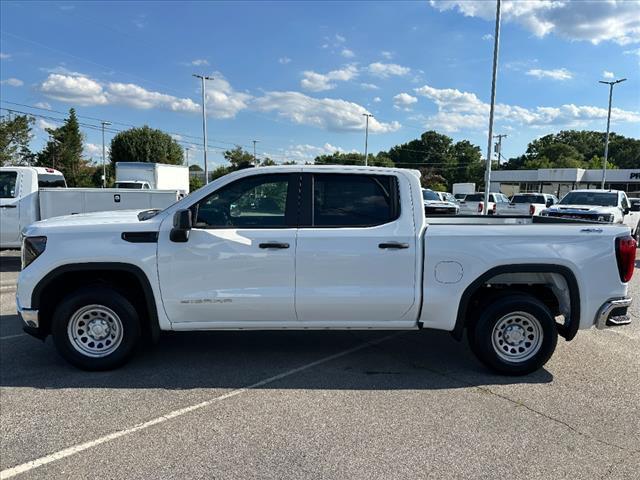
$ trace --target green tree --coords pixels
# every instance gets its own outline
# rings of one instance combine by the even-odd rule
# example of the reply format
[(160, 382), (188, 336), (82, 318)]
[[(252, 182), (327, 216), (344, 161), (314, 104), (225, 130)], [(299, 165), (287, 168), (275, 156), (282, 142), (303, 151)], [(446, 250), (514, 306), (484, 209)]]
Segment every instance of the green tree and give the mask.
[(29, 148), (29, 143), (32, 137), (32, 126), (34, 122), (34, 118), (26, 115), (20, 115), (14, 116), (8, 115), (0, 118), (0, 166), (9, 165), (28, 165), (34, 162), (35, 157)]
[(262, 167), (269, 166), (273, 166), (277, 165), (275, 161), (268, 157), (266, 157), (260, 162), (260, 166)]
[[(336, 151), (332, 154), (316, 156), (313, 163), (317, 165), (365, 165), (365, 158), (363, 154), (354, 152), (349, 153), (339, 152)], [(368, 163), (369, 166), (387, 167), (392, 167), (395, 165), (384, 151), (377, 154), (369, 154)]]
[(236, 146), (234, 149), (228, 150), (223, 153), (224, 158), (229, 162), (231, 166), (233, 171), (256, 166), (253, 154), (246, 151), (240, 146)]
[(68, 185), (73, 187), (88, 186), (93, 185), (92, 178), (95, 170), (83, 156), (83, 136), (80, 131), (75, 109), (71, 108), (68, 117), (62, 126), (56, 129), (47, 129), (50, 138), (44, 148), (37, 156), (37, 165), (42, 166), (47, 166), (56, 168), (64, 174)]
[(115, 135), (111, 142), (110, 155), (110, 161), (115, 164), (117, 162), (138, 162), (161, 163), (183, 165), (183, 149), (170, 135), (157, 129), (153, 129), (145, 125), (139, 128), (133, 128), (119, 133)]

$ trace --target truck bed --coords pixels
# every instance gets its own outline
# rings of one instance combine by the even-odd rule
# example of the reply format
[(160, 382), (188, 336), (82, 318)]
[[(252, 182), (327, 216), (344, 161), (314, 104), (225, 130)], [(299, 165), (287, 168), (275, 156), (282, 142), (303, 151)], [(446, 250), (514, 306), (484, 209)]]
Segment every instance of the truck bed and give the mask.
[(165, 208), (178, 201), (179, 193), (175, 190), (145, 190), (82, 188), (72, 188), (66, 189), (58, 188), (44, 189), (39, 190), (40, 219), (44, 219), (66, 215), (92, 212), (137, 209)]

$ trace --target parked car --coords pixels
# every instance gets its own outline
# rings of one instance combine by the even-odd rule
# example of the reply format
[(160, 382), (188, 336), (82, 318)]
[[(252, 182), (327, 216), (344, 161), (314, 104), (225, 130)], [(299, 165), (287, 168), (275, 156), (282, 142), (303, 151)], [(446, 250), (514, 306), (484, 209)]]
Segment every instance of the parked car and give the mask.
[(34, 222), (53, 217), (99, 211), (107, 211), (111, 210), (165, 208), (178, 200), (180, 193), (176, 190), (171, 191), (143, 190), (128, 190), (93, 188), (66, 188), (65, 178), (61, 172), (55, 169), (38, 167), (0, 167), (0, 248), (19, 248), (21, 244), (20, 234), (25, 227)]
[(518, 194), (514, 194), (508, 204), (499, 203), (497, 213), (499, 215), (539, 215), (543, 210), (556, 204), (559, 200), (554, 195), (541, 193), (522, 193)]
[(429, 189), (422, 189), (422, 194), (423, 198), (425, 215), (456, 215), (459, 211), (459, 206), (454, 202), (443, 200), (441, 195), (439, 193)]
[(629, 228), (636, 239), (640, 241), (640, 205), (629, 201), (624, 191), (595, 189), (593, 190), (575, 190), (568, 193), (555, 205), (545, 210), (540, 214), (545, 216), (578, 219), (583, 219), (600, 222), (624, 224)]
[[(460, 214), (467, 215), (483, 215), (484, 211), (484, 198), (485, 194), (482, 192), (466, 195), (464, 201), (460, 203)], [(488, 212), (489, 215), (494, 215), (497, 213), (499, 204), (501, 209), (509, 203), (509, 199), (502, 193), (489, 193)]]
[[(51, 334), (58, 352), (73, 365), (93, 371), (114, 368), (129, 360), (142, 336), (155, 339), (161, 331), (289, 329), (446, 330), (459, 340), (466, 329), (470, 347), (477, 357), (495, 371), (511, 375), (527, 374), (541, 367), (552, 355), (559, 335), (570, 341), (580, 329), (612, 327), (630, 322), (628, 284), (634, 270), (636, 244), (625, 225), (599, 225), (597, 230), (563, 220), (546, 219), (544, 224), (514, 225), (511, 218), (424, 217), (419, 172), (404, 169), (346, 166), (290, 166), (244, 169), (218, 179), (161, 212), (109, 212), (51, 219), (33, 224), (25, 231), (22, 268), (17, 285), (17, 309), (27, 332), (41, 339)], [(244, 210), (258, 194), (268, 196), (277, 208)], [(511, 223), (507, 228), (496, 228), (493, 223)]]

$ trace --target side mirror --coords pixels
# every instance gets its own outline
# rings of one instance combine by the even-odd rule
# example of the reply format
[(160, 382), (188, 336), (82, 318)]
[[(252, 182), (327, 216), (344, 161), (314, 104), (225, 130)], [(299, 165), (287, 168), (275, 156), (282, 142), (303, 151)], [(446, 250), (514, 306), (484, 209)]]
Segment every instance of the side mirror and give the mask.
[(622, 209), (625, 216), (629, 214), (630, 212), (630, 211), (629, 207), (626, 207)]
[(192, 227), (192, 213), (190, 209), (182, 209), (184, 210), (179, 210), (174, 214), (173, 221), (173, 227), (170, 233), (170, 240), (174, 242), (187, 242), (189, 238), (189, 233)]
[(546, 203), (546, 207), (548, 208), (552, 206), (553, 206), (554, 202), (553, 203), (553, 199), (549, 198), (550, 199), (547, 199)]

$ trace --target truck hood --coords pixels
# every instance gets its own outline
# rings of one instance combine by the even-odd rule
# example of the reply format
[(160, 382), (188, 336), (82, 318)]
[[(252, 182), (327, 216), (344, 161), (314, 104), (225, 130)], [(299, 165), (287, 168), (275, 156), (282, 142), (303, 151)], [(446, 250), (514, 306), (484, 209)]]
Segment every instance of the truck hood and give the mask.
[(550, 206), (548, 210), (554, 212), (564, 212), (569, 213), (573, 212), (582, 213), (614, 213), (617, 211), (617, 207), (604, 206), (584, 205), (559, 205)]
[(23, 233), (27, 236), (46, 235), (53, 232), (74, 234), (81, 232), (104, 232), (116, 230), (121, 231), (157, 231), (161, 220), (160, 216), (156, 216), (144, 221), (139, 221), (138, 214), (148, 210), (127, 210), (103, 212), (97, 212), (56, 217), (36, 222), (25, 228)]

